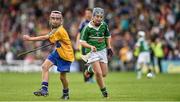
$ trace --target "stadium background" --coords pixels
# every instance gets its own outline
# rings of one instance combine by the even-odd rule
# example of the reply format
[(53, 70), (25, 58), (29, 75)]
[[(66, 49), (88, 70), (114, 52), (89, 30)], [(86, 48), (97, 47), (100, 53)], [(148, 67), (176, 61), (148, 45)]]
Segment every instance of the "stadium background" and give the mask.
[[(109, 101), (180, 101), (179, 94), (180, 90), (179, 86), (180, 82), (179, 79), (180, 75), (175, 73), (180, 73), (180, 1), (178, 0), (88, 0), (14, 0), (0, 0), (0, 74), (0, 101), (57, 101), (58, 99), (61, 86), (59, 86), (60, 82), (58, 84), (58, 74), (54, 73), (50, 73), (50, 96), (45, 98), (43, 97), (34, 97), (32, 94), (33, 89), (37, 89), (40, 82), (40, 66), (43, 61), (51, 50), (51, 48), (46, 48), (36, 52), (18, 58), (17, 56), (19, 52), (35, 48), (43, 45), (47, 43), (46, 41), (42, 42), (27, 42), (22, 40), (22, 35), (27, 34), (34, 36), (45, 34), (50, 31), (48, 22), (50, 10), (59, 10), (63, 12), (64, 20), (64, 25), (68, 32), (73, 43), (74, 49), (76, 52), (75, 41), (79, 24), (83, 18), (83, 12), (88, 6), (93, 7), (99, 6), (105, 9), (105, 22), (107, 22), (112, 36), (112, 44), (115, 54), (111, 60), (109, 65), (110, 70), (115, 71), (109, 73), (106, 82), (110, 93), (110, 97)], [(147, 39), (151, 40), (154, 38), (160, 38), (163, 45), (163, 49), (164, 53), (162, 65), (163, 65), (165, 72), (170, 72), (165, 74), (157, 74), (155, 78), (151, 80), (144, 77), (141, 80), (137, 80), (134, 69), (136, 56), (133, 56), (134, 46), (137, 39), (137, 30), (145, 30), (147, 33)], [(71, 101), (104, 101), (99, 95), (96, 84), (87, 84), (83, 83), (83, 78), (81, 73), (70, 73), (69, 75), (71, 92)], [(71, 71), (79, 71), (78, 60), (72, 65), (74, 69)], [(26, 73), (30, 71), (39, 71), (36, 73)], [(16, 71), (23, 72), (25, 73), (16, 73)], [(173, 70), (169, 71), (169, 66)], [(9, 71), (15, 71), (14, 73)], [(175, 74), (171, 74), (172, 71)], [(123, 58), (119, 56), (124, 56)]]
[[(22, 35), (27, 34), (34, 36), (45, 34), (50, 31), (48, 21), (49, 14), (51, 10), (59, 10), (63, 12), (64, 18), (64, 25), (66, 29), (67, 28), (75, 50), (76, 52), (75, 41), (79, 25), (83, 17), (83, 13), (86, 7), (97, 6), (101, 7), (105, 9), (105, 21), (108, 23), (110, 31), (112, 35), (112, 44), (115, 54), (110, 64), (110, 68), (113, 70), (134, 70), (135, 57), (133, 57), (133, 52), (135, 43), (137, 39), (137, 31), (142, 30), (146, 31), (148, 40), (152, 39), (156, 37), (160, 38), (163, 43), (164, 57), (163, 59), (168, 60), (179, 60), (180, 58), (180, 8), (180, 4), (178, 0), (112, 0), (78, 0), (74, 1), (68, 0), (30, 0), (26, 1), (20, 0), (1, 0), (0, 3), (1, 4), (0, 9), (1, 14), (0, 15), (1, 22), (0, 31), (0, 64), (12, 64), (14, 60), (23, 60), (27, 61), (31, 63), (34, 60), (38, 60), (46, 57), (50, 49), (44, 49), (28, 55), (23, 57), (18, 58), (17, 55), (19, 52), (27, 50), (44, 45), (47, 41), (41, 42), (24, 42), (22, 39)], [(121, 48), (129, 49), (125, 51)], [(119, 52), (122, 50), (123, 54)], [(126, 56), (122, 57), (119, 56)]]
[(35, 60), (41, 60), (46, 57), (50, 50), (47, 48), (19, 58), (16, 56), (19, 52), (31, 49), (41, 46), (47, 43), (46, 41), (42, 42), (26, 42), (22, 40), (22, 35), (27, 34), (34, 36), (39, 35), (45, 34), (50, 31), (48, 21), (49, 14), (51, 10), (59, 10), (63, 12), (64, 18), (64, 26), (68, 31), (74, 47), (76, 52), (75, 41), (79, 25), (83, 17), (83, 13), (86, 7), (94, 7), (98, 6), (105, 9), (105, 22), (107, 22), (112, 36), (112, 44), (115, 54), (113, 58), (110, 63), (111, 70), (134, 70), (135, 57), (133, 56), (134, 46), (137, 39), (137, 31), (142, 30), (146, 31), (148, 40), (152, 40), (154, 38), (160, 38), (163, 45), (164, 54), (163, 59), (172, 61), (173, 60), (180, 60), (180, 9), (180, 4), (178, 0), (88, 0), (78, 0), (74, 1), (68, 0), (36, 0), (38, 1), (30, 0), (26, 1), (20, 0), (1, 0), (0, 3), (0, 20), (1, 18), (0, 27), (0, 61), (1, 65), (8, 64), (13, 64), (15, 60), (23, 60), (31, 64)]

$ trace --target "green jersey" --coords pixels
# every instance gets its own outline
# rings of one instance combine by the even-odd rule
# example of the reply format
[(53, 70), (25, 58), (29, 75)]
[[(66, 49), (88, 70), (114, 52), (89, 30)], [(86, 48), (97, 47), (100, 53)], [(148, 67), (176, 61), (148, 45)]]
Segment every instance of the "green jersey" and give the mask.
[[(104, 50), (102, 49), (106, 48), (107, 44), (106, 43), (106, 39), (110, 37), (109, 28), (108, 30), (108, 25), (104, 22), (101, 23), (99, 27), (94, 27), (91, 23), (93, 22), (89, 22), (83, 29), (81, 33), (80, 40), (80, 41), (84, 41), (91, 45), (96, 47), (97, 49), (97, 51)], [(87, 48), (86, 49), (86, 53), (90, 52), (91, 49)]]
[(139, 38), (136, 44), (136, 46), (140, 47), (139, 48), (139, 51), (142, 52), (149, 51), (149, 47), (148, 42), (144, 39), (146, 38), (140, 37), (142, 38)]

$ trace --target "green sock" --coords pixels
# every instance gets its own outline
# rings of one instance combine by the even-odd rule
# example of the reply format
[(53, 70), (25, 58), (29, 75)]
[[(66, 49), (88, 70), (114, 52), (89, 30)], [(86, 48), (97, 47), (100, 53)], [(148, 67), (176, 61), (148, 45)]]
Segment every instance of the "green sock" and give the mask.
[(108, 93), (107, 92), (106, 87), (102, 88), (101, 90), (103, 97), (108, 97)]
[(107, 92), (106, 87), (100, 89), (102, 93)]
[(87, 69), (88, 72), (90, 73), (94, 73), (93, 69), (91, 65), (89, 65)]

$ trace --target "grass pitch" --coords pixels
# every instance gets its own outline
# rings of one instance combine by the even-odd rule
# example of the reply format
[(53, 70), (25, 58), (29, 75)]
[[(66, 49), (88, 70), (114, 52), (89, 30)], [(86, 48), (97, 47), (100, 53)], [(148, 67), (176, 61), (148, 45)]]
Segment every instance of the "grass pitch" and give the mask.
[[(135, 73), (130, 72), (126, 73), (114, 72), (112, 72), (107, 75), (106, 82), (107, 88), (110, 94), (110, 98), (108, 99), (103, 99), (101, 95), (100, 91), (97, 85), (97, 83), (84, 83), (83, 80), (82, 73), (69, 73), (68, 76), (70, 84), (69, 86), (70, 88), (70, 100), (68, 101), (180, 101), (180, 74), (158, 74), (155, 78), (151, 79), (146, 78), (145, 74), (141, 80), (137, 80), (136, 77)], [(33, 95), (33, 91), (37, 91), (40, 87), (41, 81), (41, 74), (40, 72), (38, 73), (0, 73), (0, 101), (60, 101), (59, 97), (61, 96), (62, 88), (61, 82), (59, 80), (59, 74), (57, 73), (50, 73), (49, 92), (50, 95), (47, 97), (38, 97)]]

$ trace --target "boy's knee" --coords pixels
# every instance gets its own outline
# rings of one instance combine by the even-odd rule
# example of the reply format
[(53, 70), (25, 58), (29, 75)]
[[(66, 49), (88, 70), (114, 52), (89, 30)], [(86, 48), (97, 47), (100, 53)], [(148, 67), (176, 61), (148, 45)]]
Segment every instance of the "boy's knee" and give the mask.
[(66, 76), (63, 74), (60, 75), (60, 80), (66, 80)]
[(107, 75), (107, 73), (105, 73), (104, 72), (103, 77), (106, 77)]
[(48, 71), (49, 68), (47, 67), (49, 66), (43, 65), (42, 66), (42, 70), (44, 71)]
[(65, 80), (65, 77), (61, 76), (60, 75), (60, 80)]
[(97, 72), (95, 73), (96, 77), (102, 77), (103, 75), (101, 72)]

